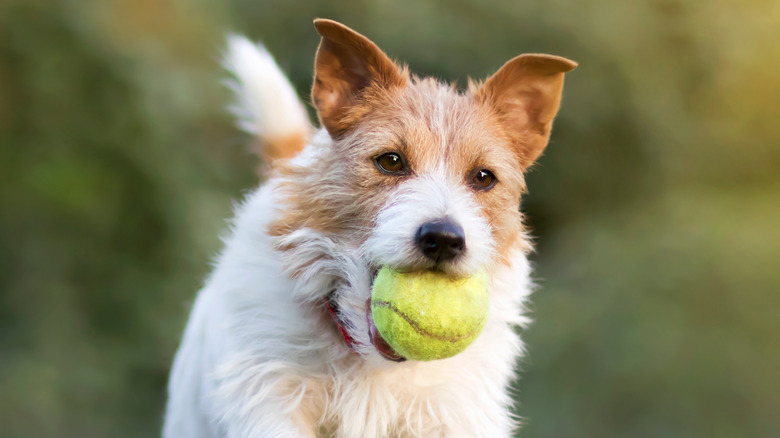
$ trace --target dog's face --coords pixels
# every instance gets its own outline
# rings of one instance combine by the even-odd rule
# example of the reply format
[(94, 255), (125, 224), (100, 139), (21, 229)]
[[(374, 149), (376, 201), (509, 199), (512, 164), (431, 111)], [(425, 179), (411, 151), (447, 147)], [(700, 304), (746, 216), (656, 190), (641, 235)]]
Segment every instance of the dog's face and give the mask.
[(510, 263), (511, 253), (526, 250), (519, 204), (524, 188), (523, 173), (544, 149), (559, 102), (564, 73), (577, 65), (570, 61), (547, 55), (524, 55), (513, 59), (483, 83), (472, 83), (466, 93), (435, 81), (411, 77), (368, 39), (335, 22), (320, 19), (314, 24), (323, 37), (316, 59), (312, 99), (328, 135), (292, 162), (278, 167), (289, 202), (283, 209), (281, 218), (271, 226), (271, 234), (278, 236), (278, 248), (286, 253), (293, 275), (315, 277), (311, 270), (326, 271), (334, 281), (325, 288), (339, 324), (353, 342), (352, 349), (368, 358), (399, 359), (375, 333), (366, 304), (376, 270), (386, 265), (400, 271), (438, 270), (454, 277), (465, 277), (485, 268), (489, 273), (496, 265)]

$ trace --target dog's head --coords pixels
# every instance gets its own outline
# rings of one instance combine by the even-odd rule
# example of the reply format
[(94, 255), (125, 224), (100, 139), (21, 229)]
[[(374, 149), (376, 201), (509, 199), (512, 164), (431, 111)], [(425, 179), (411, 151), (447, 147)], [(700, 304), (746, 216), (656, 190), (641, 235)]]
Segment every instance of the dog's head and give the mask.
[(271, 230), (293, 276), (301, 279), (303, 299), (327, 300), (354, 351), (368, 358), (395, 358), (370, 329), (366, 306), (375, 272), (385, 265), (401, 271), (438, 270), (456, 278), (512, 262), (512, 254), (528, 249), (518, 205), (525, 188), (523, 173), (540, 156), (548, 141), (553, 120), (560, 103), (564, 73), (577, 66), (571, 60), (549, 55), (521, 55), (511, 60), (484, 82), (472, 82), (465, 93), (433, 79), (413, 77), (367, 38), (336, 22), (316, 19), (315, 26), (323, 37), (316, 56), (312, 100), (324, 129), (296, 159), (277, 164), (278, 187), (285, 192), (285, 203)]

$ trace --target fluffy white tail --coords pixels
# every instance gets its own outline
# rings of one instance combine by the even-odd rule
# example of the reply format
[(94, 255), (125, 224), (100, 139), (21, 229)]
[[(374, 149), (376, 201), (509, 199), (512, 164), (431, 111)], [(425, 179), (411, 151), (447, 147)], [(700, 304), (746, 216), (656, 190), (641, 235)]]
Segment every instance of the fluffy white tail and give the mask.
[(294, 156), (305, 146), (312, 131), (312, 127), (306, 111), (290, 82), (278, 67), (270, 53), (260, 44), (254, 44), (244, 37), (233, 35), (228, 37), (227, 52), (222, 63), (233, 75), (235, 79), (228, 83), (235, 94), (235, 103), (230, 109), (236, 117), (239, 128), (258, 137), (259, 141), (257, 152), (267, 163), (279, 158), (288, 158)]

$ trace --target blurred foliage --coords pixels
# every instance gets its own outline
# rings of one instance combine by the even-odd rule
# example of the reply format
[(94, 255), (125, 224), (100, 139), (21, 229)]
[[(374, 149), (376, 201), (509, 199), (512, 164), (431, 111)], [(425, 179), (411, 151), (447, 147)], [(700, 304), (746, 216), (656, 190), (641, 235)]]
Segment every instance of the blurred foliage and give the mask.
[(310, 21), (316, 15), (340, 20), (366, 34), (415, 71), (465, 83), (467, 77), (483, 77), (519, 52), (552, 52), (580, 61), (581, 67), (568, 75), (563, 107), (549, 149), (529, 178), (530, 191), (524, 206), (538, 239), (535, 260), (540, 287), (533, 304), (536, 323), (524, 334), (530, 352), (517, 385), (517, 413), (525, 418), (524, 437), (767, 437), (780, 435), (780, 230), (780, 52), (780, 8), (775, 1), (665, 0), (626, 2), (425, 0), (421, 1), (185, 0), (94, 0), (72, 1), (6, 0), (0, 4), (0, 420), (0, 437), (145, 437), (159, 434), (168, 368), (192, 299), (215, 252), (232, 204), (255, 183), (247, 139), (230, 126), (218, 62), (225, 31), (234, 30), (264, 41), (303, 94), (307, 95), (317, 38)]

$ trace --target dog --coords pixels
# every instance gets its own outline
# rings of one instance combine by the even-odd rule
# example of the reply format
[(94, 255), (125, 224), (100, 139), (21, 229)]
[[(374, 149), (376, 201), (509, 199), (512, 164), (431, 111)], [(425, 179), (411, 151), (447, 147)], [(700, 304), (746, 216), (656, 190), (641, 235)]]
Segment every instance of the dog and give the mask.
[[(470, 81), (465, 91), (431, 78), (417, 77), (395, 62), (366, 37), (337, 22), (318, 18), (313, 24), (322, 38), (316, 53), (311, 98), (322, 128), (314, 129), (301, 102), (267, 50), (241, 37), (230, 37), (225, 62), (235, 79), (239, 127), (257, 136), (257, 151), (265, 164), (265, 182), (238, 205), (225, 246), (196, 301), (172, 367), (163, 433), (164, 438), (327, 437), (510, 437), (517, 425), (508, 388), (523, 347), (516, 330), (529, 322), (524, 306), (532, 287), (527, 255), (531, 248), (518, 204), (526, 188), (523, 175), (545, 149), (561, 99), (564, 74), (577, 66), (575, 62), (553, 55), (525, 54), (512, 59), (484, 81)], [(383, 266), (406, 272), (435, 271), (460, 279), (484, 270), (489, 278), (489, 310), (483, 331), (465, 350), (450, 358), (426, 361), (404, 360), (377, 333), (368, 308), (375, 274)], [(426, 229), (427, 243), (420, 243), (421, 229)]]

